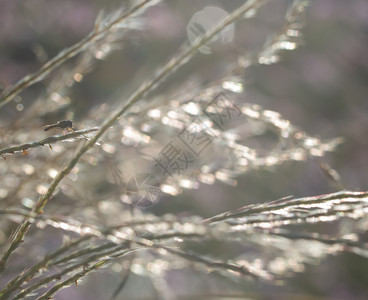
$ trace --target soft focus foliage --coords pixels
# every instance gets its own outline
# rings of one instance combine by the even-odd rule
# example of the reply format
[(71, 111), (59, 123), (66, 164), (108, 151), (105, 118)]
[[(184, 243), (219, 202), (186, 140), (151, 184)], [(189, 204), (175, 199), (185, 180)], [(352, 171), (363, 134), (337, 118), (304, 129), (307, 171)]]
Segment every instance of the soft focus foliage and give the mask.
[[(235, 1), (222, 7), (205, 6), (193, 13), (186, 26), (175, 23), (175, 17), (168, 13), (170, 4), (155, 0), (133, 0), (110, 12), (100, 11), (90, 33), (48, 60), (46, 50), (39, 44), (33, 50), (43, 64), (15, 83), (4, 88), (0, 96), (0, 179), (0, 242), (2, 246), (0, 265), (0, 299), (82, 299), (87, 297), (95, 299), (172, 299), (181, 296), (197, 299), (212, 297), (268, 297), (269, 291), (278, 289), (276, 293), (289, 293), (288, 284), (312, 265), (317, 265), (336, 255), (351, 254), (365, 260), (368, 256), (366, 237), (368, 226), (368, 192), (347, 191), (339, 174), (326, 160), (330, 152), (337, 152), (345, 140), (342, 134), (321, 138), (302, 130), (297, 118), (288, 118), (274, 105), (262, 105), (249, 96), (247, 74), (271, 67), (303, 43), (303, 31), (307, 23), (308, 1), (298, 0), (277, 4), (262, 0)], [(243, 184), (245, 176), (260, 176), (256, 189), (266, 189), (268, 176), (289, 181), (287, 168), (300, 168), (311, 164), (319, 165), (320, 179), (330, 183), (334, 188), (319, 196), (287, 197), (272, 201), (250, 202)], [(97, 90), (92, 74), (107, 64), (122, 52), (120, 48), (141, 43), (156, 29), (158, 38), (166, 17), (173, 28), (165, 28), (167, 35), (173, 30), (177, 45), (186, 40), (168, 59), (151, 49), (139, 46), (140, 59), (128, 52), (126, 67), (131, 69), (135, 58), (141, 70), (133, 75), (125, 75), (112, 94), (108, 80), (120, 82), (107, 71), (100, 79), (107, 86)], [(57, 129), (48, 134), (41, 129), (43, 125), (66, 119), (75, 120), (74, 132), (67, 133)], [(268, 7), (273, 5), (280, 13), (277, 27), (260, 29)], [(243, 32), (247, 24), (254, 25), (254, 50), (245, 50)], [(266, 92), (268, 81), (258, 83)], [(186, 37), (174, 32), (180, 26)], [(158, 58), (166, 60), (156, 68)], [(221, 204), (216, 206), (216, 197), (221, 197)], [(92, 91), (81, 93), (80, 86)], [(235, 191), (230, 196), (221, 190)]]

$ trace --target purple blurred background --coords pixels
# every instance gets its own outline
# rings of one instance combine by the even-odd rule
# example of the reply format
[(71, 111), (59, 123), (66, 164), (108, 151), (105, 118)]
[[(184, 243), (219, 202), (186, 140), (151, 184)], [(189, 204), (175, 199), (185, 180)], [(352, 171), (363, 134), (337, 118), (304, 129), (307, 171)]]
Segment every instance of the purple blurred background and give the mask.
[[(323, 138), (343, 137), (345, 141), (335, 152), (322, 159), (339, 172), (347, 189), (368, 190), (368, 50), (368, 2), (364, 0), (312, 0), (307, 13), (304, 44), (294, 51), (283, 53), (281, 62), (274, 65), (252, 67), (243, 75), (246, 88), (245, 101), (258, 104), (267, 109), (277, 111), (309, 134)], [(0, 6), (0, 87), (6, 87), (39, 68), (43, 62), (79, 40), (91, 30), (98, 12), (102, 9), (109, 11), (119, 6), (120, 1), (87, 1), (81, 0), (49, 1), (43, 0), (21, 1), (2, 0)], [(160, 64), (166, 61), (186, 39), (186, 25), (194, 13), (209, 5), (217, 6), (229, 11), (244, 1), (165, 1), (145, 14), (147, 29), (130, 33), (121, 43), (122, 49), (115, 52), (103, 62), (98, 62), (95, 68), (80, 85), (73, 88), (71, 97), (78, 100), (78, 107), (81, 112), (112, 98), (117, 89), (126, 90), (128, 94)], [(281, 166), (276, 172), (258, 171), (241, 176), (236, 188), (220, 184), (202, 187), (198, 190), (189, 191), (175, 198), (165, 197), (151, 210), (158, 214), (168, 212), (195, 213), (205, 217), (227, 210), (235, 209), (246, 204), (263, 202), (291, 195), (298, 197), (335, 192), (336, 188), (328, 182), (316, 160)], [(368, 261), (351, 254), (344, 254), (324, 260), (317, 266), (308, 266), (306, 272), (288, 281), (285, 287), (264, 287), (264, 294), (266, 299), (283, 299), (286, 294), (293, 300), (307, 294), (304, 299), (366, 299), (368, 292)], [(273, 1), (260, 11), (259, 16), (236, 26), (234, 47), (222, 49), (210, 56), (198, 54), (193, 63), (175, 76), (175, 80), (182, 80), (194, 71), (199, 76), (210, 76), (217, 73), (219, 66), (212, 63), (221, 58), (225, 64), (232, 61), (239, 48), (245, 51), (257, 49), (268, 35), (280, 27), (287, 6), (292, 1), (279, 0)], [(68, 289), (57, 295), (55, 299), (104, 299), (119, 281), (107, 272), (103, 277), (93, 273), (79, 289)], [(16, 111), (14, 102), (9, 104), (0, 113), (0, 127), (3, 120), (20, 120), (35, 96), (44, 88), (44, 84), (38, 84), (22, 94), (24, 111)], [(149, 283), (139, 278), (127, 288), (127, 295), (131, 293), (138, 297), (137, 290)], [(183, 281), (179, 289), (192, 283)], [(82, 112), (77, 118), (83, 119)], [(148, 296), (141, 291), (143, 298)]]

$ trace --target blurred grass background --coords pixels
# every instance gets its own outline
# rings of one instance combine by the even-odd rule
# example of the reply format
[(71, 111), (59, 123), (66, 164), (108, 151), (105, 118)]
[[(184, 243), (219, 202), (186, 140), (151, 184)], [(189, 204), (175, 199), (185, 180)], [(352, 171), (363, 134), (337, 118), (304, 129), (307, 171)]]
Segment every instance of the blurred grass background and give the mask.
[[(313, 0), (308, 10), (304, 32), (304, 45), (294, 51), (283, 53), (281, 62), (270, 66), (256, 66), (248, 69), (244, 76), (246, 102), (259, 104), (266, 109), (278, 111), (287, 119), (310, 134), (323, 138), (343, 137), (345, 141), (335, 152), (322, 159), (338, 171), (346, 188), (353, 190), (368, 190), (368, 81), (368, 2), (364, 0)], [(114, 102), (114, 95), (118, 92), (128, 96), (160, 64), (172, 56), (186, 38), (186, 25), (194, 13), (209, 5), (217, 6), (229, 11), (244, 1), (176, 1), (165, 1), (160, 5), (149, 10), (145, 15), (146, 30), (131, 33), (120, 43), (121, 49), (115, 52), (104, 61), (96, 63), (94, 70), (79, 84), (73, 87), (69, 96), (75, 113), (75, 121), (83, 122), (84, 114), (95, 105)], [(2, 0), (0, 4), (0, 88), (6, 88), (27, 74), (35, 71), (48, 59), (79, 40), (93, 29), (94, 20), (101, 9), (108, 11), (120, 5), (120, 1), (90, 1), (78, 0), (50, 1), (42, 0), (20, 1)], [(195, 213), (205, 217), (251, 203), (258, 203), (291, 195), (297, 197), (327, 193), (336, 191), (323, 174), (316, 160), (284, 165), (277, 168), (277, 174), (271, 170), (254, 171), (240, 177), (236, 188), (219, 183), (186, 192), (176, 197), (166, 196), (151, 210), (157, 214), (172, 212), (183, 214)], [(279, 299), (288, 294), (295, 299), (304, 294), (333, 299), (367, 299), (368, 261), (348, 253), (334, 257), (330, 257), (317, 266), (308, 266), (307, 271), (288, 281), (288, 285), (283, 287), (267, 287), (264, 291), (265, 299)], [(225, 67), (241, 49), (245, 51), (257, 49), (268, 35), (281, 26), (285, 9), (291, 1), (275, 0), (262, 8), (258, 17), (236, 26), (234, 45), (230, 47), (223, 47), (210, 56), (199, 54), (166, 84), (171, 87), (190, 77), (194, 81), (204, 75), (214, 78), (221, 73), (221, 64), (212, 64), (220, 60)], [(22, 116), (32, 104), (32, 100), (44, 89), (49, 78), (20, 94), (24, 110), (15, 109), (17, 103), (13, 101), (0, 112), (0, 126), (5, 122), (22, 122)], [(104, 288), (96, 274), (92, 274), (87, 281), (95, 282), (95, 289)], [(73, 299), (92, 297), (82, 286)], [(325, 225), (324, 230), (333, 232), (334, 228)]]

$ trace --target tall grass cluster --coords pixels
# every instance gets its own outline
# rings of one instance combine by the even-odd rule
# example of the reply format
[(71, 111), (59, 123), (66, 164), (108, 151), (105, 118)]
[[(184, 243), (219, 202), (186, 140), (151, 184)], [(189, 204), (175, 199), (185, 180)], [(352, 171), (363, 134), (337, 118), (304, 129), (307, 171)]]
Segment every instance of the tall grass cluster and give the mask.
[[(158, 0), (124, 1), (122, 7), (110, 13), (103, 11), (99, 14), (90, 33), (43, 64), (39, 69), (4, 89), (0, 96), (0, 112), (11, 107), (23, 115), (16, 122), (4, 117), (0, 124), (0, 240), (1, 246), (0, 269), (0, 299), (78, 299), (80, 289), (94, 291), (93, 282), (103, 282), (98, 293), (87, 296), (96, 299), (172, 299), (181, 297), (196, 299), (219, 297), (268, 297), (264, 287), (287, 285), (289, 279), (333, 255), (348, 253), (368, 258), (367, 245), (363, 239), (368, 227), (368, 192), (346, 191), (337, 172), (323, 160), (329, 152), (336, 151), (343, 140), (339, 137), (322, 138), (311, 135), (278, 112), (248, 100), (244, 95), (247, 87), (243, 74), (277, 63), (286, 52), (298, 48), (303, 42), (303, 28), (308, 25), (306, 14), (309, 3), (304, 0), (289, 1), (280, 27), (269, 34), (259, 47), (249, 52), (236, 43), (237, 28), (256, 18), (269, 3), (264, 0), (236, 1), (240, 5), (229, 12), (213, 5), (200, 10), (189, 20), (186, 29), (188, 38), (170, 58), (144, 77), (130, 95), (117, 89), (113, 99), (78, 110), (73, 94), (75, 88), (89, 79), (95, 69), (121, 50), (120, 45), (137, 33), (147, 30), (147, 14), (164, 3)], [(230, 199), (223, 199), (224, 211), (209, 216), (198, 212), (188, 199), (205, 188), (209, 191), (217, 186), (241, 191), (239, 177), (269, 169), (274, 176), (283, 176), (281, 167), (291, 165), (301, 166), (317, 159), (325, 175), (337, 192), (298, 198), (288, 197), (234, 208)], [(50, 135), (42, 130), (42, 125), (68, 119), (75, 120), (73, 132), (53, 131)], [(217, 55), (211, 70), (217, 69), (216, 75), (203, 72), (198, 76), (192, 60)], [(34, 100), (21, 95), (42, 83), (42, 91)], [(204, 205), (212, 206), (210, 193), (200, 193)], [(186, 211), (179, 210), (173, 199), (188, 202)], [(163, 214), (154, 210), (161, 202), (169, 203)], [(225, 51), (232, 51), (231, 62), (220, 55)], [(187, 78), (180, 77), (181, 72), (188, 74)]]

